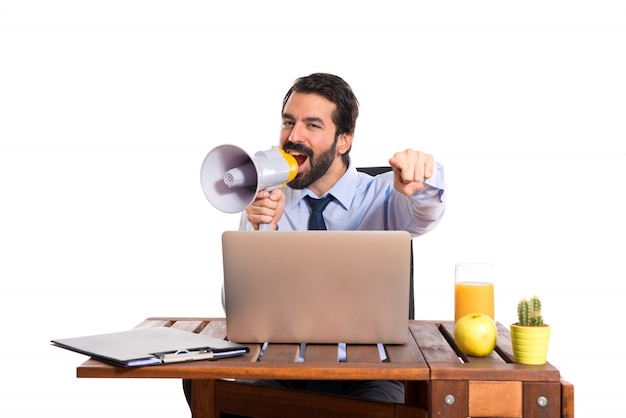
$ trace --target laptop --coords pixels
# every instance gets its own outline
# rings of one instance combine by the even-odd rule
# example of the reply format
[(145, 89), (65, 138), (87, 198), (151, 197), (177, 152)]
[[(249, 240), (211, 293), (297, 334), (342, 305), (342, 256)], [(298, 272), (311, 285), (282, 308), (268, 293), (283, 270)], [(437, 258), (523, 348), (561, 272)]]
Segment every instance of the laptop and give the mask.
[(227, 231), (222, 234), (225, 307), (228, 339), (241, 343), (300, 343), (401, 344), (406, 342), (408, 335), (408, 322), (411, 258), (410, 234), (403, 231)]

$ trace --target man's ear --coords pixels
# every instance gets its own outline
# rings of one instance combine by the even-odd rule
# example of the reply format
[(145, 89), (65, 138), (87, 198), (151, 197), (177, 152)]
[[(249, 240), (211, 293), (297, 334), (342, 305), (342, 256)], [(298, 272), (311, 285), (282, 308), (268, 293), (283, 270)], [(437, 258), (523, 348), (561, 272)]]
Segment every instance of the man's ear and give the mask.
[(338, 153), (342, 155), (349, 151), (352, 145), (353, 138), (353, 134), (349, 133), (345, 133), (340, 135), (337, 142), (337, 146), (336, 148)]

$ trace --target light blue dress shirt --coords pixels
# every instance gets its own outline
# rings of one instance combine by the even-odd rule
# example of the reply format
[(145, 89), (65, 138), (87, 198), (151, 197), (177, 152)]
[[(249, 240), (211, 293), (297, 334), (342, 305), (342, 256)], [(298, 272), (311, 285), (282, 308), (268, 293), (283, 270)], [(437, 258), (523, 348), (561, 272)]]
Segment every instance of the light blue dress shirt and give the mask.
[[(403, 230), (408, 232), (414, 237), (424, 234), (436, 226), (443, 215), (445, 207), (445, 185), (442, 165), (437, 163), (432, 177), (424, 182), (426, 186), (423, 190), (411, 196), (407, 196), (396, 191), (393, 185), (393, 171), (373, 176), (359, 172), (351, 162), (346, 172), (328, 192), (335, 198), (325, 209), (323, 214), (328, 230)], [(284, 212), (278, 223), (278, 230), (306, 230), (311, 211), (304, 197), (308, 195), (318, 198), (309, 188), (298, 190), (287, 187), (283, 190), (286, 197)], [(243, 212), (240, 229), (253, 229)]]

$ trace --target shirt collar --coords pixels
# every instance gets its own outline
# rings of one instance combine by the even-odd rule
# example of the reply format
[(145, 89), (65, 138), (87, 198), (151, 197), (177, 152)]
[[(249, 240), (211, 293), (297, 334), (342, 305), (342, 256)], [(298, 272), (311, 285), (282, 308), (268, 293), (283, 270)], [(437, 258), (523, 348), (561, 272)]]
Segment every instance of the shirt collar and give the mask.
[[(335, 199), (344, 209), (349, 210), (358, 185), (359, 175), (350, 158), (350, 162), (346, 172), (327, 193), (333, 195)], [(306, 188), (299, 190), (289, 188), (287, 193), (291, 193), (291, 202), (292, 208), (298, 206), (300, 202), (305, 196), (309, 195), (317, 199), (317, 196), (308, 188)]]

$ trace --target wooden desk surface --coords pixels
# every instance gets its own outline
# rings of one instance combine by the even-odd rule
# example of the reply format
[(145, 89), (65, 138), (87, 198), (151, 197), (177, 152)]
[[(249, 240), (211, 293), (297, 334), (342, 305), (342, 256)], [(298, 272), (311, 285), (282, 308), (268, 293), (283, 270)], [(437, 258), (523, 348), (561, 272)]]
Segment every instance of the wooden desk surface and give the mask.
[[(438, 379), (447, 380), (524, 381), (560, 382), (560, 372), (549, 363), (543, 366), (529, 366), (514, 364), (509, 332), (502, 324), (498, 324), (499, 335), (496, 349), (488, 356), (483, 358), (469, 357), (459, 353), (453, 341), (453, 323), (449, 321), (409, 321), (407, 344), (401, 345), (385, 345), (386, 361), (381, 361), (377, 345), (347, 345), (346, 362), (338, 362), (337, 345), (307, 344), (304, 361), (298, 362), (300, 346), (296, 344), (269, 344), (261, 356), (261, 344), (249, 344), (250, 353), (242, 356), (211, 361), (200, 361), (133, 368), (120, 368), (91, 359), (77, 367), (77, 376), (81, 378), (164, 378), (209, 379), (239, 378), (248, 379), (325, 379), (402, 380), (425, 381)], [(166, 326), (221, 338), (226, 336), (225, 320), (220, 318), (176, 318), (154, 317), (145, 320), (136, 327)]]
[[(83, 378), (176, 378), (193, 380), (194, 399), (192, 409), (194, 418), (216, 418), (223, 412), (254, 415), (259, 407), (267, 411), (284, 410), (303, 417), (323, 416), (338, 411), (358, 411), (359, 416), (420, 416), (417, 411), (428, 411), (429, 416), (444, 416), (452, 418), (479, 417), (574, 418), (574, 386), (560, 378), (560, 372), (549, 363), (540, 367), (514, 364), (509, 329), (498, 323), (497, 347), (490, 355), (482, 358), (470, 357), (460, 353), (453, 339), (453, 321), (414, 321), (409, 321), (407, 344), (383, 346), (386, 359), (382, 362), (377, 345), (347, 345), (345, 362), (339, 362), (337, 345), (309, 344), (300, 362), (300, 344), (269, 344), (263, 352), (261, 344), (249, 344), (250, 354), (224, 359), (131, 368), (116, 367), (91, 359), (77, 367), (77, 376)], [(266, 387), (229, 382), (231, 378), (245, 379), (406, 380), (407, 396), (405, 405), (363, 403), (350, 398), (335, 398), (315, 401), (315, 394), (300, 394), (299, 390), (269, 394)], [(226, 320), (218, 318), (176, 318), (157, 317), (144, 320), (138, 327), (166, 326), (221, 338), (226, 336)], [(242, 396), (253, 396), (254, 402), (244, 403), (239, 401)], [(380, 415), (377, 407), (392, 413)]]

